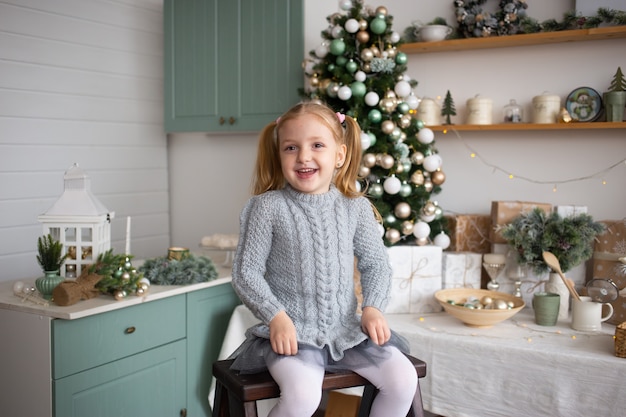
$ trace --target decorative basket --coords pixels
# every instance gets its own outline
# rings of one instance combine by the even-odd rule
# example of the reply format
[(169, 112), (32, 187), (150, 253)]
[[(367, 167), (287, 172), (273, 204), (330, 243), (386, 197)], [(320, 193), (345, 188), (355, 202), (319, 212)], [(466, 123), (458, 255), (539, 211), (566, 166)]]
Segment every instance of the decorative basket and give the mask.
[(616, 326), (615, 333), (615, 356), (623, 358), (626, 358), (626, 321)]

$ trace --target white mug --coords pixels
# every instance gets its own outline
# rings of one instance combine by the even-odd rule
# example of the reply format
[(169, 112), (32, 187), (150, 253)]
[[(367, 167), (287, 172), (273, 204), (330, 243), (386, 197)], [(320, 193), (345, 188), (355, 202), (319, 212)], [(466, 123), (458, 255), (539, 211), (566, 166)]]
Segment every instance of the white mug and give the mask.
[[(574, 330), (585, 331), (597, 331), (601, 330), (601, 323), (609, 319), (613, 314), (613, 306), (608, 303), (602, 303), (591, 301), (591, 297), (587, 296), (581, 296), (580, 300), (572, 299), (572, 317), (571, 326)], [(602, 316), (602, 308), (603, 304), (607, 306), (609, 310), (606, 316)]]

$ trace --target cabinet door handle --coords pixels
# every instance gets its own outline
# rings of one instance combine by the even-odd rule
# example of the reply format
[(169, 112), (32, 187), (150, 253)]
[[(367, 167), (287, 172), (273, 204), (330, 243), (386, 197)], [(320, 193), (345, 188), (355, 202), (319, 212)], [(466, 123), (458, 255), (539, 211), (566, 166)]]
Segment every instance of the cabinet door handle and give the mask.
[(220, 117), (219, 120), (219, 124), (222, 125), (225, 123), (225, 119), (224, 117)]
[(185, 417), (187, 416), (187, 412), (186, 408), (184, 408), (180, 410), (180, 417)]
[(229, 124), (232, 125), (234, 124), (236, 120), (235, 118), (231, 116), (229, 119)]
[(124, 332), (126, 334), (131, 334), (135, 332), (136, 328), (133, 326), (126, 328)]

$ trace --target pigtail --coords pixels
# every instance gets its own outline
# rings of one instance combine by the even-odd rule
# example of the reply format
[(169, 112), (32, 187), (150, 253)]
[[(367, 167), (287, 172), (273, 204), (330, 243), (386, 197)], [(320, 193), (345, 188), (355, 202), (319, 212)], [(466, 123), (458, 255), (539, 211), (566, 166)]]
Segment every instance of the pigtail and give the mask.
[(346, 157), (344, 163), (337, 171), (335, 178), (335, 184), (338, 190), (348, 197), (355, 197), (363, 195), (357, 188), (356, 183), (360, 169), (361, 155), (361, 130), (357, 122), (351, 116), (345, 116), (345, 123), (344, 142), (346, 146)]
[(259, 139), (252, 189), (253, 195), (258, 195), (270, 190), (276, 190), (284, 187), (285, 180), (282, 172), (277, 145), (276, 134), (277, 122), (271, 122), (261, 132)]

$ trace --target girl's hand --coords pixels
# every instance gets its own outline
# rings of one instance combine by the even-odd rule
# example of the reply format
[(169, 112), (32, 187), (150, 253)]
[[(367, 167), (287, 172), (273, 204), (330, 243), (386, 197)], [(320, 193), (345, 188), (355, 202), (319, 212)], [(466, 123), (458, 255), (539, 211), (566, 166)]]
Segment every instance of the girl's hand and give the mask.
[(361, 323), (363, 331), (367, 334), (373, 342), (379, 345), (385, 344), (390, 338), (391, 332), (387, 322), (382, 312), (374, 307), (364, 307), (362, 312)]
[(270, 341), (272, 349), (275, 353), (283, 355), (295, 355), (298, 349), (296, 331), (295, 326), (290, 318), (285, 311), (281, 311), (269, 322), (270, 336)]

